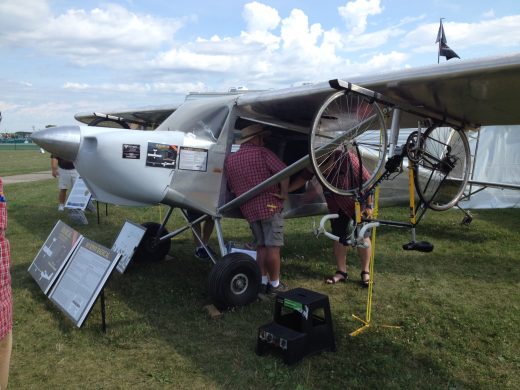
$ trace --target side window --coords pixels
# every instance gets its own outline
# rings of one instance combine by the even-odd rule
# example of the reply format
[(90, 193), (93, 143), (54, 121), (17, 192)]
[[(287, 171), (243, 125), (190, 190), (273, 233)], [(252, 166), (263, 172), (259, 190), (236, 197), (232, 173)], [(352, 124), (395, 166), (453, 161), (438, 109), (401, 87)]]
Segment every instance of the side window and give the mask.
[(201, 118), (200, 116), (196, 122), (192, 124), (191, 128), (185, 128), (186, 132), (194, 134), (198, 138), (206, 139), (211, 141), (216, 142), (221, 132), (229, 111), (228, 107), (221, 107), (213, 111), (205, 113)]

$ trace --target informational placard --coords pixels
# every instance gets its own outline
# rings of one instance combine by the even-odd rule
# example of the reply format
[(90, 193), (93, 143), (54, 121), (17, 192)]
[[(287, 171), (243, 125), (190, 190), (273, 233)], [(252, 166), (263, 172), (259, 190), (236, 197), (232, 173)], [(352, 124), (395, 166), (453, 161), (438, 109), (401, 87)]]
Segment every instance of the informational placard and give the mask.
[(81, 242), (69, 261), (64, 268), (59, 278), (52, 289), (49, 295), (50, 300), (55, 304), (75, 323), (77, 327), (81, 327), (102, 289), (116, 265), (121, 255), (91, 240), (84, 238)]
[(149, 142), (147, 146), (146, 166), (153, 167), (157, 167), (168, 168), (172, 169), (176, 167), (176, 162), (178, 151), (178, 146), (174, 145), (155, 143)]
[(126, 269), (142, 239), (146, 231), (145, 227), (136, 224), (130, 221), (125, 221), (123, 226), (111, 249), (115, 252), (120, 253), (121, 257), (116, 267), (118, 272), (123, 273)]
[(28, 269), (28, 271), (44, 293), (46, 295), (70, 257), (74, 250), (83, 238), (83, 236), (60, 220), (56, 224)]
[(200, 171), (207, 171), (208, 150), (204, 149), (187, 147), (180, 147), (179, 165), (179, 169), (183, 170)]
[(76, 209), (85, 210), (92, 196), (85, 183), (81, 177), (78, 177), (75, 182), (73, 187), (68, 197), (66, 202), (65, 207), (71, 209)]
[(123, 144), (122, 153), (122, 158), (125, 159), (140, 159), (140, 145), (138, 144)]

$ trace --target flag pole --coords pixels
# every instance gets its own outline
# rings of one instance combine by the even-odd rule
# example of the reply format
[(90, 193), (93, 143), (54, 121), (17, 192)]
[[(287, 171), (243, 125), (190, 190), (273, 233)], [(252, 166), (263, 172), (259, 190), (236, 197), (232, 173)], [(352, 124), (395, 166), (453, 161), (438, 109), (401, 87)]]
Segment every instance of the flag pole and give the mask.
[[(442, 41), (442, 37), (441, 39), (438, 39), (438, 65), (440, 62), (440, 54)], [(442, 27), (442, 22), (443, 18), (440, 18), (440, 22), (439, 31), (441, 31)]]

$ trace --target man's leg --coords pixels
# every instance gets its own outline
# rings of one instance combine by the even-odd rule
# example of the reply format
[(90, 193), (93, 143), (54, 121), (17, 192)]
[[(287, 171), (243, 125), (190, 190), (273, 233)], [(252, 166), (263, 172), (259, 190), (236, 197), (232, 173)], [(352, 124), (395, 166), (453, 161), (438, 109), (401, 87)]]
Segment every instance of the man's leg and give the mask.
[[(347, 279), (346, 264), (346, 258), (347, 248), (342, 244), (334, 240), (333, 247), (333, 254), (336, 264), (336, 271), (333, 275), (327, 278), (326, 282), (329, 284), (334, 284), (338, 282), (344, 281)], [(340, 270), (341, 273), (336, 272)]]
[(4, 390), (7, 388), (9, 372), (10, 361), (12, 346), (12, 330), (0, 341), (0, 390)]
[(206, 246), (208, 244), (214, 228), (214, 223), (213, 219), (209, 219), (203, 222), (202, 223), (202, 240)]
[(262, 278), (269, 277), (269, 271), (267, 263), (267, 247), (258, 245), (260, 246), (257, 246), (257, 262), (261, 272)]
[(266, 258), (265, 262), (267, 271), (269, 275), (271, 281), (279, 281), (280, 277), (280, 247), (274, 246), (266, 246)]
[(66, 189), (60, 189), (58, 199), (59, 197), (59, 203), (60, 205), (64, 205), (66, 201), (66, 197), (67, 191)]
[(369, 246), (366, 248), (358, 248), (358, 253), (360, 257), (361, 263), (362, 275), (361, 273), (362, 283), (366, 283), (370, 280), (370, 276), (369, 272), (370, 268), (371, 248), (371, 241), (369, 237), (365, 237), (364, 239), (364, 243)]

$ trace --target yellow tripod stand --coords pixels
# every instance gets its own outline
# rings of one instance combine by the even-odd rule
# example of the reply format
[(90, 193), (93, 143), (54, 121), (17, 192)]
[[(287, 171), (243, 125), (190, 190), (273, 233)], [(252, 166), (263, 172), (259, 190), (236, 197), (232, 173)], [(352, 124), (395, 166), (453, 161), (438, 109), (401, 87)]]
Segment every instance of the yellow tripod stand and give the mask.
[[(349, 334), (354, 337), (358, 335), (371, 326), (372, 299), (373, 295), (374, 268), (376, 241), (376, 227), (372, 228), (371, 243), (371, 250), (369, 270), (370, 270), (370, 279), (368, 288), (366, 309), (365, 314), (365, 320), (352, 313), (352, 317), (364, 324), (359, 328)], [(408, 160), (409, 197), (410, 217), (410, 222), (411, 226), (415, 226), (416, 222), (415, 196), (414, 187), (414, 175), (413, 162)], [(377, 219), (378, 215), (379, 195), (380, 188), (378, 185), (375, 190), (373, 219)], [(361, 215), (359, 202), (356, 202), (356, 222), (361, 224)], [(400, 329), (400, 326), (390, 325), (381, 325), (382, 327), (389, 328)]]

